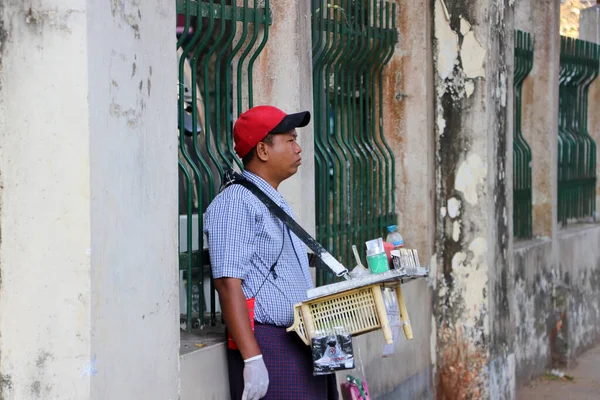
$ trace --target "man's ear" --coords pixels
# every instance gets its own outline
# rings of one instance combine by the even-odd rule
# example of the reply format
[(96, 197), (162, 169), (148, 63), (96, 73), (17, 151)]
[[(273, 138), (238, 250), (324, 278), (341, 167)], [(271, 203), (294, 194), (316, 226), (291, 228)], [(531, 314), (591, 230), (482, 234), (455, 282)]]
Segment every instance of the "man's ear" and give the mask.
[(256, 157), (262, 161), (267, 161), (269, 155), (268, 146), (267, 144), (263, 142), (259, 142), (257, 145), (256, 150)]

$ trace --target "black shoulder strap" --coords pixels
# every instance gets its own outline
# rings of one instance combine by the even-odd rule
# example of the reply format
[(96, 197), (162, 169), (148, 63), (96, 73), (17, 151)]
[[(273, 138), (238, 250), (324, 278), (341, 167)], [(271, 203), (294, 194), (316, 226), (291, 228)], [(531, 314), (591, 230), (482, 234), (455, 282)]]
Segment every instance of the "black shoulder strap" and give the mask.
[[(224, 179), (224, 185), (227, 187), (233, 184), (240, 184), (250, 191), (279, 219), (301, 240), (338, 276), (346, 275), (348, 271), (328, 253), (326, 249), (319, 243), (279, 206), (267, 195), (254, 184), (238, 173), (232, 170), (228, 170), (225, 174)], [(339, 265), (330, 265), (332, 260)], [(327, 259), (323, 259), (325, 255)]]

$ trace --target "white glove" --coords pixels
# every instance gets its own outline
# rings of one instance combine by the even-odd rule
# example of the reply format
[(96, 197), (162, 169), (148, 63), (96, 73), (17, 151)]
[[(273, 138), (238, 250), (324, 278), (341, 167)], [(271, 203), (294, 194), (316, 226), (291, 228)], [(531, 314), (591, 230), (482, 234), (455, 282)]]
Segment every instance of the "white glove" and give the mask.
[(244, 360), (245, 365), (243, 373), (244, 381), (244, 389), (242, 397), (242, 400), (258, 400), (264, 397), (268, 391), (269, 379), (268, 372), (262, 355), (257, 356)]

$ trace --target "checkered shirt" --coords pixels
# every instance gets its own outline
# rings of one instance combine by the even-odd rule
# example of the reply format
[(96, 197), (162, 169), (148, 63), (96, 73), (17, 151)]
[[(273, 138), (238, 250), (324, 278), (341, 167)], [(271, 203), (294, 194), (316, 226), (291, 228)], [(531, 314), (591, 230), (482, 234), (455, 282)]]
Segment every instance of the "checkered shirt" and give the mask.
[[(215, 198), (206, 211), (204, 229), (207, 236), (213, 279), (225, 277), (242, 279), (242, 287), (246, 298), (255, 297), (255, 320), (261, 323), (287, 327), (293, 323), (293, 305), (306, 299), (306, 290), (313, 287), (308, 267), (308, 259), (305, 245), (251, 192), (243, 186), (235, 184), (226, 188)], [(260, 177), (245, 170), (242, 174), (267, 195), (287, 213), (293, 217), (291, 209), (281, 194)], [(269, 270), (281, 252), (273, 273)]]

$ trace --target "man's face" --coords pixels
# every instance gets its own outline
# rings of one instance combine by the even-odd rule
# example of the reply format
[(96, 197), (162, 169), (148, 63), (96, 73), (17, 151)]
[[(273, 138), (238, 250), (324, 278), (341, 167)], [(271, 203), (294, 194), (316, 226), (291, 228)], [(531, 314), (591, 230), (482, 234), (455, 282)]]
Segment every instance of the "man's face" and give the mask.
[(279, 175), (283, 179), (287, 179), (296, 173), (301, 163), (301, 158), (300, 153), (303, 151), (297, 142), (297, 134), (295, 129), (289, 132), (273, 135), (273, 139), (272, 143), (268, 145), (268, 163), (272, 170)]

